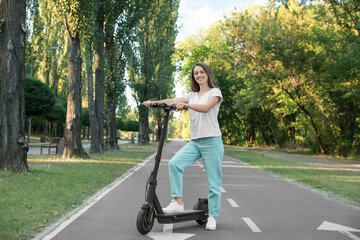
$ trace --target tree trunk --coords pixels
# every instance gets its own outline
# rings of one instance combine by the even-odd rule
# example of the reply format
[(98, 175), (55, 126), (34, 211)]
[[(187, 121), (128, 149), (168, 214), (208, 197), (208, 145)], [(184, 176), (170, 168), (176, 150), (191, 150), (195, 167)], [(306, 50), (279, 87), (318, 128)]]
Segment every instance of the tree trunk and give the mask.
[(317, 128), (309, 111), (307, 111), (304, 107), (300, 107), (300, 108), (305, 114), (307, 116), (310, 123), (312, 127), (317, 141), (320, 147), (322, 154), (327, 154), (327, 151), (320, 135), (320, 133)]
[(262, 124), (258, 121), (257, 120), (257, 124), (259, 128), (264, 140), (265, 140), (266, 146), (270, 146), (269, 141), (263, 128), (261, 125)]
[(148, 109), (143, 107), (140, 107), (139, 110), (139, 132), (138, 141), (138, 145), (147, 145), (149, 142), (148, 130), (149, 128), (148, 113)]
[(49, 130), (48, 132), (49, 127), (49, 124), (47, 120), (44, 120), (43, 131), (43, 135), (47, 140), (49, 136)]
[(98, 132), (97, 136), (100, 145), (101, 144), (103, 151), (104, 149), (104, 121), (105, 117), (104, 96), (105, 89), (104, 84), (104, 21), (103, 4), (100, 8), (98, 11), (98, 15), (96, 21), (96, 31), (95, 52), (96, 50), (95, 57), (95, 82), (96, 80), (95, 87), (95, 108), (98, 124), (98, 129), (91, 128), (93, 133), (96, 129)]
[(90, 138), (90, 127), (87, 128), (86, 139), (89, 140)]
[(112, 26), (108, 26), (106, 34), (106, 49), (105, 49), (107, 56), (108, 75), (108, 79), (106, 91), (107, 101), (107, 142), (109, 150), (119, 150), (119, 146), (117, 144), (117, 138), (116, 140), (117, 135), (116, 114), (116, 109), (118, 102), (117, 95), (120, 89), (119, 88), (120, 82), (118, 82), (119, 76), (117, 76), (118, 72), (116, 71), (116, 67), (114, 66), (115, 62), (114, 35), (115, 30)]
[[(113, 103), (113, 99), (109, 99), (108, 107), (107, 120), (107, 126), (108, 132), (107, 130), (108, 143), (108, 147), (112, 150), (119, 150), (119, 145), (118, 147), (116, 139), (117, 135), (116, 116), (116, 104)], [(109, 102), (112, 101), (112, 103)]]
[(327, 154), (327, 150), (324, 144), (323, 143), (321, 135), (320, 137), (320, 132), (319, 132), (311, 115), (311, 114), (306, 108), (304, 104), (302, 104), (295, 100), (294, 96), (285, 88), (282, 88), (290, 97), (297, 105), (300, 109), (307, 117), (312, 127), (317, 141), (321, 150), (322, 154)]
[[(28, 171), (27, 164), (27, 144), (25, 140), (25, 48), (25, 34), (26, 0), (1, 0), (0, 3), (0, 78), (0, 170), (10, 170), (20, 172)], [(21, 138), (21, 143), (16, 143)]]
[(31, 141), (31, 132), (32, 118), (33, 117), (29, 116), (28, 123), (28, 143), (32, 142)]
[[(71, 158), (73, 157), (88, 158), (87, 154), (84, 150), (81, 141), (81, 59), (80, 38), (78, 34), (73, 37), (67, 28), (68, 62), (68, 75), (69, 73), (67, 96), (67, 111), (65, 131), (65, 145), (64, 149), (63, 158)], [(65, 23), (67, 27), (67, 23), (65, 22)]]
[(100, 139), (99, 134), (99, 125), (96, 112), (94, 100), (93, 78), (92, 63), (92, 53), (91, 42), (89, 41), (87, 45), (86, 64), (87, 75), (88, 87), (88, 100), (89, 116), (91, 132), (91, 138), (90, 153), (102, 153), (104, 152), (103, 147), (100, 141), (98, 140)]

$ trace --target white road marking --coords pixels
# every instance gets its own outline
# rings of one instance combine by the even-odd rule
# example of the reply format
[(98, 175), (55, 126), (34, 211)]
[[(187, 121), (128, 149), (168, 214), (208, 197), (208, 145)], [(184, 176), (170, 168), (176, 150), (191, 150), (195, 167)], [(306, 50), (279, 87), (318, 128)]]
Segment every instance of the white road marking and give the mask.
[(245, 222), (253, 232), (262, 232), (251, 219), (247, 217), (243, 217), (243, 219)]
[(223, 164), (237, 164), (237, 162), (231, 161), (222, 161)]
[(227, 199), (231, 206), (235, 208), (239, 207), (237, 203), (232, 199)]
[(225, 189), (222, 187), (221, 186), (221, 191), (222, 193), (226, 193)]
[(168, 239), (175, 240), (185, 240), (195, 235), (196, 234), (187, 234), (177, 233), (173, 233), (173, 224), (164, 224), (163, 228), (163, 232), (157, 232), (153, 233), (151, 232), (146, 235), (146, 236), (151, 238), (155, 240), (170, 240)]
[(222, 165), (222, 167), (238, 168), (258, 168), (254, 166), (243, 165)]
[(250, 184), (223, 184), (223, 186), (227, 186), (240, 187), (260, 187), (265, 185)]
[(173, 224), (164, 224), (163, 229), (163, 233), (172, 233), (173, 231)]
[(316, 229), (319, 230), (324, 230), (333, 231), (337, 231), (350, 238), (353, 240), (360, 240), (360, 238), (349, 232), (360, 232), (360, 230), (358, 229), (348, 227), (330, 222), (325, 221)]

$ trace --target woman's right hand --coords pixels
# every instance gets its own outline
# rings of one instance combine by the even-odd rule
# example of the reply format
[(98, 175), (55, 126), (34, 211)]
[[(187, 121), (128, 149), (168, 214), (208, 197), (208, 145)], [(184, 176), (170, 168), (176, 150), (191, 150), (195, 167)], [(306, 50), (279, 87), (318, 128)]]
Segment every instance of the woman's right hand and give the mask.
[(150, 108), (150, 104), (152, 103), (151, 100), (147, 100), (149, 101), (144, 101), (143, 103), (146, 107)]

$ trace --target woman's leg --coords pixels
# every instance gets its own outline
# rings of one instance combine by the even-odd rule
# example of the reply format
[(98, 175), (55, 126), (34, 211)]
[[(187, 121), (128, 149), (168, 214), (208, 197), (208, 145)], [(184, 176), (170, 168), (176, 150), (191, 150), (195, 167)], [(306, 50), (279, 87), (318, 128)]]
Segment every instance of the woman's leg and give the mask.
[(208, 181), (209, 189), (208, 195), (209, 211), (209, 216), (214, 217), (218, 217), (220, 212), (221, 200), (222, 175), (221, 163), (222, 163), (224, 151), (223, 145), (221, 137), (210, 137), (212, 138), (207, 138), (202, 141), (200, 149), (204, 164)]
[(171, 196), (175, 198), (181, 198), (183, 193), (183, 173), (186, 168), (200, 158), (200, 153), (196, 145), (193, 141), (190, 141), (190, 142), (180, 149), (170, 161), (168, 166), (171, 186)]

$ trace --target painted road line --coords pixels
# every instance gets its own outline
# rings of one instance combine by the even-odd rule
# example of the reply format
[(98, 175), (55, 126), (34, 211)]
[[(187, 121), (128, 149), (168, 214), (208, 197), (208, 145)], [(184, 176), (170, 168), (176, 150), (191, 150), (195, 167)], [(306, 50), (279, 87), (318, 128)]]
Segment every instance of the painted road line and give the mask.
[(242, 165), (222, 165), (222, 167), (237, 168), (253, 168), (254, 169), (258, 167), (254, 166)]
[(350, 238), (353, 240), (360, 240), (360, 238), (350, 232), (360, 232), (360, 230), (358, 229), (353, 228), (330, 222), (325, 221), (316, 229), (318, 230), (333, 231), (337, 231)]
[(221, 191), (222, 193), (226, 193), (225, 189), (222, 187), (221, 186)]
[(232, 199), (227, 199), (231, 206), (235, 208), (239, 207), (237, 203)]
[(146, 235), (146, 236), (155, 240), (169, 240), (167, 239), (176, 240), (185, 240), (195, 235), (196, 234), (173, 233), (173, 224), (164, 224), (163, 228), (163, 232), (151, 232)]
[(243, 219), (245, 222), (253, 232), (262, 232), (251, 219), (247, 217), (243, 217)]
[(242, 164), (234, 161), (222, 161), (222, 164)]
[(163, 229), (163, 233), (172, 233), (173, 231), (173, 224), (164, 224)]

